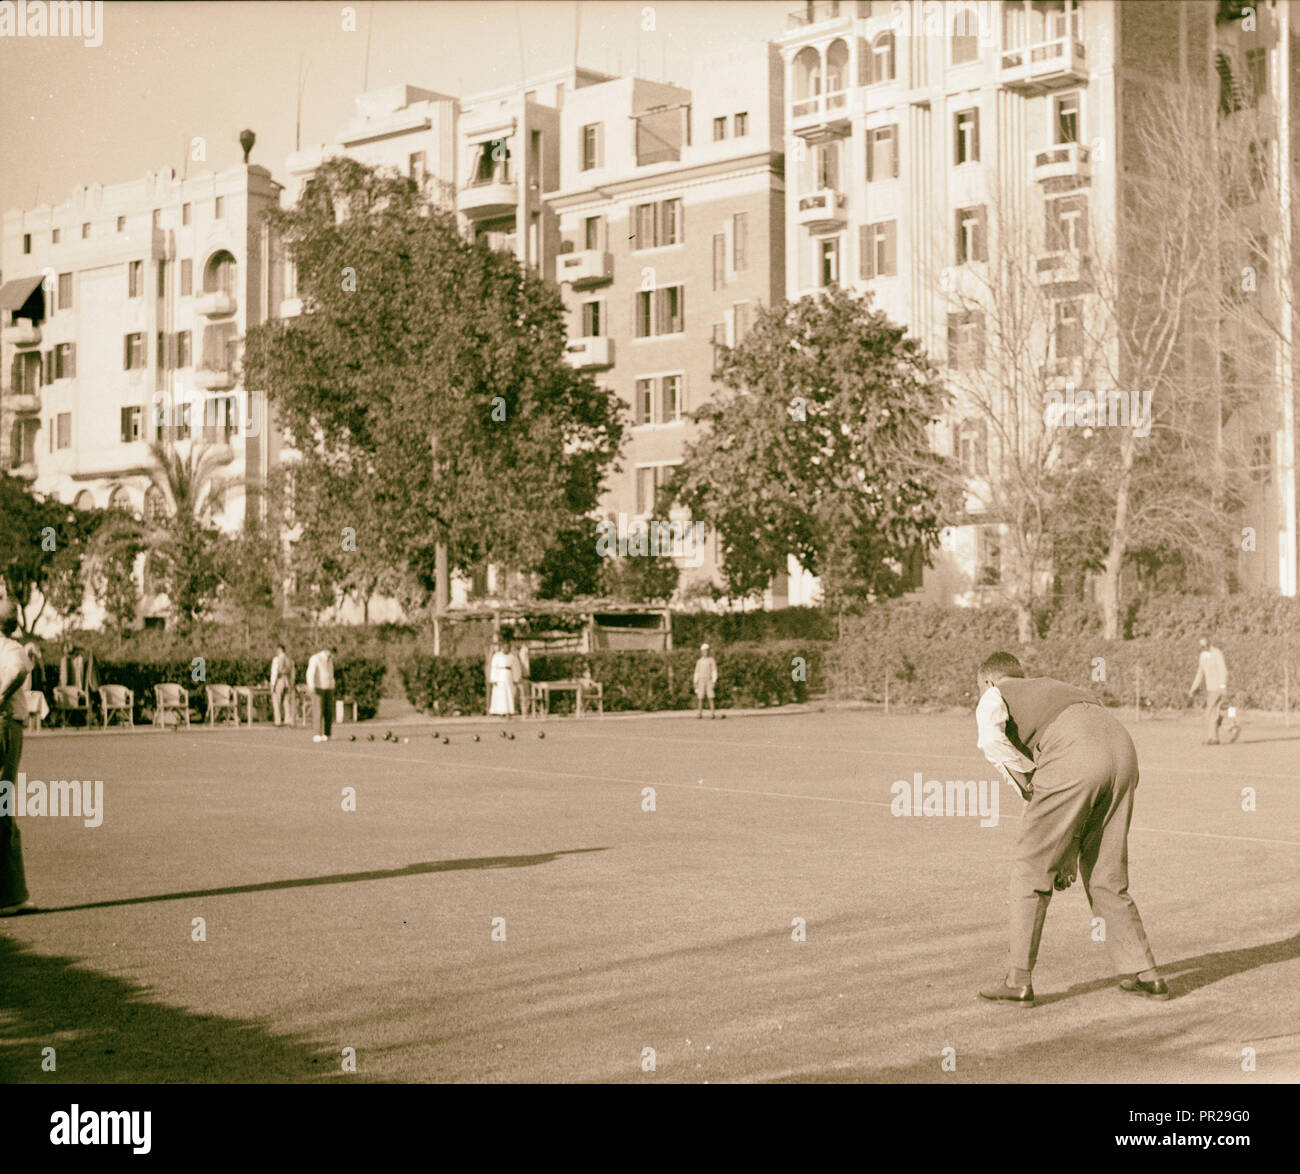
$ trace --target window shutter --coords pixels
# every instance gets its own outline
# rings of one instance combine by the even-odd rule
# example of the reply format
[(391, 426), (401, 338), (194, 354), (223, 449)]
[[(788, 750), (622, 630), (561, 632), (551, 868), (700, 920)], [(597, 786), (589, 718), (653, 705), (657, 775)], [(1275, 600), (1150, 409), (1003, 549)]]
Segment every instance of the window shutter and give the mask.
[(129, 442), (130, 436), (130, 408), (120, 408), (120, 438), (123, 443)]
[(596, 124), (595, 138), (596, 144), (595, 150), (596, 158), (595, 163), (596, 167), (603, 167), (603, 130), (604, 122)]
[(980, 157), (980, 146), (979, 135), (980, 113), (977, 107), (973, 112), (972, 135), (972, 156), (970, 161), (979, 161)]
[(948, 317), (947, 332), (947, 357), (949, 365), (955, 367), (958, 362), (958, 325), (959, 315), (951, 313)]
[(977, 212), (975, 251), (975, 259), (982, 261), (987, 261), (987, 227), (986, 206), (980, 206)]
[(869, 280), (873, 275), (871, 271), (872, 257), (870, 231), (868, 225), (861, 225), (859, 229), (859, 277), (863, 280)]
[(54, 381), (54, 352), (50, 350), (43, 352), (42, 358), (42, 380), (43, 385), (51, 385)]
[(76, 378), (76, 342), (68, 344), (67, 359), (67, 374), (69, 378)]
[(123, 369), (130, 370), (130, 334), (124, 336)]
[(891, 136), (892, 174), (893, 178), (898, 178), (899, 174), (899, 135), (896, 123), (891, 130)]
[(866, 174), (867, 182), (874, 182), (874, 152), (877, 132), (873, 130), (867, 131), (866, 148)]
[(884, 271), (886, 275), (897, 276), (897, 220), (892, 220), (885, 223), (885, 266)]
[(956, 246), (956, 263), (959, 265), (965, 263), (967, 259), (965, 247), (965, 240), (962, 221), (962, 210), (958, 209), (955, 214)]

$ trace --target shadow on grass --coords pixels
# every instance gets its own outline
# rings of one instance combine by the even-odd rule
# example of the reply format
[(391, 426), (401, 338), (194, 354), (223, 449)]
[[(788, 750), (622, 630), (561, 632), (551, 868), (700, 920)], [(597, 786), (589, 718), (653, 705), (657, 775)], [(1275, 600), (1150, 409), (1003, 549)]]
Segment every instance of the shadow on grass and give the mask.
[(532, 855), (473, 858), (417, 863), (400, 868), (328, 875), (153, 895), (54, 907), (39, 907), (26, 912), (27, 917), (65, 912), (134, 905), (164, 901), (224, 896), (312, 886), (354, 883), (452, 871), (528, 867), (552, 862), (561, 856), (609, 850), (603, 847), (550, 852)]
[[(255, 1021), (195, 1013), (154, 1001), (146, 988), (78, 965), (76, 959), (34, 953), (8, 937), (0, 937), (0, 1083), (72, 1083), (317, 1082), (335, 1078), (357, 1081), (359, 1077), (342, 1073), (339, 1047), (312, 1043), (304, 1037), (274, 1034)], [(56, 1048), (57, 1071), (40, 1070), (45, 1047)]]

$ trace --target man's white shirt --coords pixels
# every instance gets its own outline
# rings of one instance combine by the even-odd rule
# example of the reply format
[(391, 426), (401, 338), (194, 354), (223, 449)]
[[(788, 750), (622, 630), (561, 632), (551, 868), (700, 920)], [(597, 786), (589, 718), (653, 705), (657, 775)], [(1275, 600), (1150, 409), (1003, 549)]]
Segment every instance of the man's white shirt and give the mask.
[(1017, 749), (1006, 734), (1005, 725), (1010, 716), (1005, 700), (997, 687), (990, 687), (982, 696), (976, 710), (977, 723), (979, 732), (978, 745), (988, 761), (999, 769), (1005, 779), (1024, 795), (1024, 791), (1007, 772), (1006, 768), (1010, 767), (1026, 775), (1031, 774), (1035, 769), (1034, 762)]
[(328, 653), (320, 652), (310, 658), (307, 671), (307, 686), (314, 690), (331, 690), (335, 687), (333, 662)]

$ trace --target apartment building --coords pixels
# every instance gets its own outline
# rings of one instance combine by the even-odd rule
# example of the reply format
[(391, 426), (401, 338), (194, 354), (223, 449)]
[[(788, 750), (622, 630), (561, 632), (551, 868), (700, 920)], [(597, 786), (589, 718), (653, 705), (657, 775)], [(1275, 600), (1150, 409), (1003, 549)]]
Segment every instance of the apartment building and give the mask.
[(264, 320), (281, 295), (264, 212), (278, 203), (280, 189), (265, 168), (245, 163), (217, 172), (182, 179), (171, 169), (148, 172), (141, 180), (112, 185), (82, 185), (63, 203), (7, 213), (3, 220), (0, 358), (0, 461), (39, 493), (81, 506), (118, 506), (146, 516), (164, 507), (164, 497), (153, 482), (150, 443), (159, 440), (179, 446), (209, 445), (225, 463), (221, 475), (231, 486), (218, 497), (215, 521), (229, 530), (243, 525), (249, 497), (244, 488), (263, 480), (280, 443), (261, 397), (243, 386), (239, 365), (240, 342), (249, 326)]
[[(643, 522), (685, 520), (655, 517), (656, 495), (696, 431), (686, 417), (711, 397), (718, 343), (733, 345), (744, 337), (758, 308), (782, 300), (785, 286), (782, 70), (775, 45), (755, 43), (697, 59), (688, 86), (621, 77), (571, 93), (561, 114), (558, 184), (544, 198), (558, 216), (561, 240), (551, 273), (562, 286), (571, 321), (570, 363), (590, 371), (628, 405), (631, 426), (619, 472), (612, 475), (601, 508), (605, 518), (626, 531)], [(683, 586), (717, 580), (717, 537), (709, 534), (703, 548), (682, 552)], [(783, 580), (772, 589), (775, 603), (789, 602), (793, 588)]]
[[(1116, 239), (1126, 118), (1141, 100), (1134, 88), (1156, 71), (1211, 80), (1219, 40), (1231, 40), (1280, 121), (1275, 143), (1292, 141), (1294, 37), (1290, 0), (1258, 5), (1259, 31), (1242, 35), (1239, 22), (1216, 26), (1215, 3), (1147, 4), (1113, 0), (1022, 0), (937, 4), (914, 0), (861, 0), (855, 3), (806, 3), (793, 10), (780, 45), (784, 62), (789, 182), (786, 219), (787, 293), (793, 299), (833, 284), (867, 292), (946, 366), (957, 407), (935, 432), (935, 445), (959, 459), (971, 480), (970, 523), (948, 530), (919, 594), (934, 601), (978, 603), (995, 594), (1004, 568), (1004, 527), (978, 521), (988, 464), (987, 422), (963, 415), (963, 384), (984, 362), (987, 323), (972, 306), (990, 257), (1012, 247), (1011, 232), (1026, 234), (1037, 285), (1051, 298), (1045, 345), (1049, 377), (1065, 383), (1078, 374), (1082, 315), (1089, 288), (1080, 270), (1091, 244)], [(1272, 543), (1265, 557), (1242, 560), (1242, 579), (1294, 594), (1296, 579), (1294, 380), (1279, 361), (1278, 388), (1263, 393), (1272, 425), (1259, 424), (1277, 469), (1256, 503)]]

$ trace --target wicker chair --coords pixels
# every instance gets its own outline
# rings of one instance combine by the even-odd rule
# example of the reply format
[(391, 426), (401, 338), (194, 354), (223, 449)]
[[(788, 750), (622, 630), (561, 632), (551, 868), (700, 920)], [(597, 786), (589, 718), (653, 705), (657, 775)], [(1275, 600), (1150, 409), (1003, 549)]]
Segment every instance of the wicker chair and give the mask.
[(207, 714), (207, 722), (211, 725), (216, 723), (222, 712), (228, 711), (235, 726), (239, 727), (240, 723), (238, 709), (239, 699), (233, 687), (226, 684), (215, 684), (206, 686)]
[(167, 712), (174, 711), (180, 716), (187, 728), (190, 724), (189, 693), (184, 687), (174, 684), (159, 684), (154, 686), (155, 703), (154, 724), (160, 726), (165, 724), (165, 716)]
[(125, 715), (125, 724), (134, 727), (134, 695), (132, 690), (120, 685), (104, 685), (98, 691), (101, 705), (103, 724), (106, 729), (109, 725), (113, 714), (117, 713)]
[(77, 686), (55, 686), (54, 691), (54, 708), (69, 714), (80, 711), (83, 715), (85, 724), (89, 726), (92, 722), (93, 711), (87, 690)]

